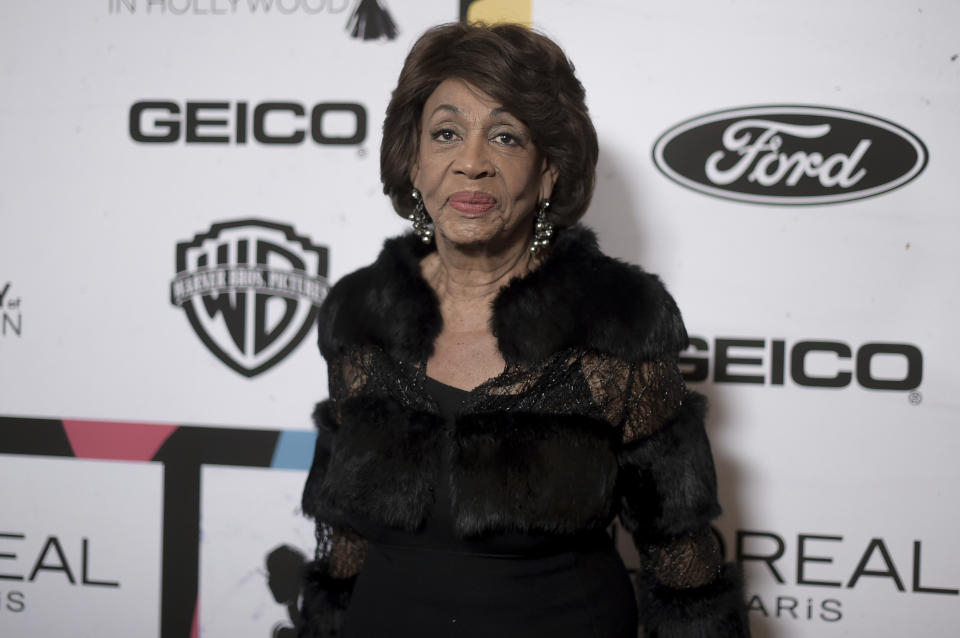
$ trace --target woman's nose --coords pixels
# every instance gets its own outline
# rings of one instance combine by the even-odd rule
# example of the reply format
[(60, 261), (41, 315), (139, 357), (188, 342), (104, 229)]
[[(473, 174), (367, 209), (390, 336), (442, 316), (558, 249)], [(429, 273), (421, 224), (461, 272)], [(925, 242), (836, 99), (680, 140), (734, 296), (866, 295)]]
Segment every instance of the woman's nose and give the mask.
[(471, 179), (477, 179), (494, 175), (495, 169), (490, 157), (491, 150), (484, 135), (478, 134), (467, 136), (460, 148), (455, 167), (455, 171)]

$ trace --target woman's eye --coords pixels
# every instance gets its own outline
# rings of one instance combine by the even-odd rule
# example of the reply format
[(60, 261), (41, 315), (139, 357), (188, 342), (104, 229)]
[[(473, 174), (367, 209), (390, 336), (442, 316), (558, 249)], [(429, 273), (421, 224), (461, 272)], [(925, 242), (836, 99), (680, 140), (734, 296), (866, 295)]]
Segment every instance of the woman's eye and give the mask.
[(451, 141), (455, 139), (456, 135), (453, 130), (447, 129), (439, 129), (432, 134), (433, 139), (441, 141)]
[(513, 145), (517, 144), (516, 138), (512, 135), (508, 133), (500, 133), (495, 136), (495, 142), (505, 145)]

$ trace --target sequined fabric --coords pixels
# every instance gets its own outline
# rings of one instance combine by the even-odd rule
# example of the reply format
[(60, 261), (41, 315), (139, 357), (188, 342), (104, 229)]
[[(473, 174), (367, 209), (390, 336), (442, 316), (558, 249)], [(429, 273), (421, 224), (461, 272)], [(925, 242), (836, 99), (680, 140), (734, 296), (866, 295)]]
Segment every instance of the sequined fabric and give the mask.
[(367, 543), (362, 538), (348, 530), (338, 529), (318, 521), (316, 528), (316, 534), (317, 545), (315, 553), (315, 559), (326, 565), (329, 575), (334, 578), (343, 579), (356, 575), (362, 567), (367, 549)]

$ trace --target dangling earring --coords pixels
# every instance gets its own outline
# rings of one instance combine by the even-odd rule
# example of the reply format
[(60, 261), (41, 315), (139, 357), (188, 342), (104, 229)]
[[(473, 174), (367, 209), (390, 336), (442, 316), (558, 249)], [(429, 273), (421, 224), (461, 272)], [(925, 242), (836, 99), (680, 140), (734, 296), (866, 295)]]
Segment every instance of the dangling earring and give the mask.
[(542, 248), (548, 245), (554, 229), (553, 224), (547, 219), (546, 214), (550, 204), (549, 199), (545, 198), (540, 201), (539, 208), (535, 217), (534, 232), (533, 242), (529, 250), (535, 254)]
[(434, 232), (429, 226), (431, 221), (426, 212), (421, 193), (415, 187), (410, 194), (415, 201), (415, 206), (413, 212), (407, 217), (413, 224), (414, 232), (419, 236), (423, 243), (428, 244), (432, 239)]

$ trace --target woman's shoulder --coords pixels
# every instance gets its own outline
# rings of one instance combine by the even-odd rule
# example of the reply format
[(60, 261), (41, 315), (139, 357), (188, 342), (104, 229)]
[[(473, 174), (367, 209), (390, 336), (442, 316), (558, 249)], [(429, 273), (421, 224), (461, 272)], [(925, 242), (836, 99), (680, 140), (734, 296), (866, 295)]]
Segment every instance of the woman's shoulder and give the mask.
[[(543, 360), (564, 349), (573, 348), (602, 351), (628, 361), (647, 360), (677, 353), (687, 346), (687, 335), (679, 309), (659, 277), (636, 266), (604, 254), (598, 246), (594, 232), (579, 224), (558, 231), (555, 242), (538, 268), (506, 285), (494, 300), (491, 327), (507, 363), (530, 363)], [(436, 295), (421, 274), (420, 262), (433, 250), (413, 234), (387, 239), (376, 261), (341, 278), (330, 290), (318, 314), (320, 350), (327, 359), (344, 348), (375, 345), (403, 360), (418, 361), (428, 356), (443, 324)]]
[(549, 256), (539, 268), (523, 279), (515, 280), (501, 292), (494, 304), (494, 330), (510, 358), (517, 360), (541, 359), (564, 348), (575, 347), (605, 352), (626, 360), (646, 360), (678, 352), (687, 346), (687, 335), (679, 309), (659, 277), (637, 266), (606, 255), (599, 249), (595, 234), (589, 229), (579, 224), (560, 231)]
[(415, 235), (406, 234), (386, 240), (380, 254), (374, 262), (342, 277), (329, 291), (320, 309), (318, 317), (319, 343), (322, 354), (328, 358), (339, 350), (353, 346), (377, 345), (412, 360), (417, 360), (430, 345), (440, 326), (440, 318), (435, 295), (420, 275), (419, 262), (430, 250)]

